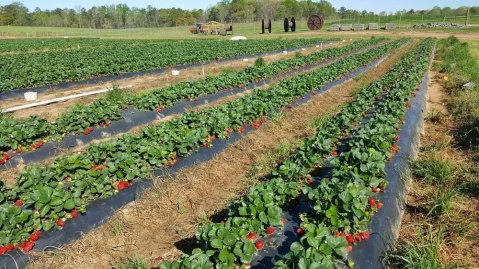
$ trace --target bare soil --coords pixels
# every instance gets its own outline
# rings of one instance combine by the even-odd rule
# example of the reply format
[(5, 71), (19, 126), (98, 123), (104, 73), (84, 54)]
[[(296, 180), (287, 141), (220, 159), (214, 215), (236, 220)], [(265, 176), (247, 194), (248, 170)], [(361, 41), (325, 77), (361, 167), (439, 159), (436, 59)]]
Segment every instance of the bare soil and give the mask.
[(323, 94), (315, 96), (307, 103), (285, 114), (280, 121), (270, 121), (261, 128), (249, 134), (209, 161), (181, 171), (174, 178), (157, 178), (155, 188), (142, 194), (141, 198), (118, 211), (108, 223), (85, 235), (80, 239), (51, 253), (37, 253), (37, 259), (31, 264), (30, 268), (101, 268), (116, 266), (126, 257), (140, 257), (154, 265), (158, 264), (162, 258), (177, 257), (193, 236), (197, 227), (208, 222), (211, 216), (225, 209), (228, 202), (243, 194), (251, 181), (248, 176), (255, 162), (269, 151), (274, 150), (281, 141), (288, 141), (296, 145), (301, 138), (312, 134), (310, 124), (314, 118), (325, 115), (336, 107), (352, 99), (353, 90), (368, 84), (385, 74), (405, 51), (411, 48), (411, 44), (395, 52), (376, 68), (371, 69), (357, 78), (346, 82)]

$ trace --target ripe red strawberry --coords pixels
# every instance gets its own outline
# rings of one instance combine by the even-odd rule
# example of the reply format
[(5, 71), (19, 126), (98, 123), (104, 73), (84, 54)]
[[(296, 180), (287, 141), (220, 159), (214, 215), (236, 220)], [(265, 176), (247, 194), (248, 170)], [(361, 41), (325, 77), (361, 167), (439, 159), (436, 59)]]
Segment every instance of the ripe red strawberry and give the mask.
[(64, 227), (65, 224), (64, 221), (60, 220), (57, 220), (55, 223), (57, 226)]
[(123, 181), (119, 182), (118, 186), (118, 190), (120, 191), (124, 191), (123, 190), (130, 187), (132, 185), (127, 181)]
[(255, 233), (248, 233), (246, 236), (247, 239), (255, 241), (253, 240), (256, 240), (257, 236), (257, 234)]
[(372, 187), (371, 190), (373, 193), (379, 192), (377, 191), (380, 189), (377, 188)]
[(270, 235), (271, 234), (272, 234), (277, 230), (273, 227), (269, 227), (266, 229), (266, 233)]
[(340, 233), (338, 232), (340, 231), (334, 231), (334, 236), (337, 237), (338, 237)]
[(2, 246), (1, 248), (0, 246), (0, 256), (4, 255), (7, 251), (7, 248)]
[(395, 138), (396, 141), (399, 141), (400, 140), (400, 136), (398, 134)]
[(39, 235), (35, 234), (32, 234), (31, 236), (30, 234), (29, 241), (34, 242), (38, 240), (39, 239)]
[(35, 245), (35, 243), (33, 242), (27, 242), (27, 244), (26, 242), (22, 248), (23, 251), (26, 252), (30, 252)]
[(283, 218), (282, 221), (283, 225), (287, 223), (289, 221), (285, 218)]
[(15, 205), (19, 207), (23, 205), (23, 201), (19, 200), (16, 200), (14, 203)]
[(290, 103), (288, 106), (288, 109), (292, 109), (293, 107)]
[(4, 165), (6, 162), (4, 159), (0, 159), (0, 165)]
[(349, 235), (347, 237), (346, 235), (346, 239), (350, 244), (354, 243), (354, 239), (353, 236)]
[(353, 246), (350, 245), (346, 246), (346, 250), (347, 252), (351, 252), (352, 251), (352, 247)]
[(369, 198), (371, 199), (368, 199), (368, 202), (371, 207), (377, 207), (376, 202), (373, 198)]
[(311, 186), (313, 184), (313, 180), (310, 178), (308, 178), (306, 182), (307, 184), (307, 185)]
[(360, 235), (359, 233), (355, 235), (354, 239), (359, 242), (361, 242), (363, 238), (362, 239), (361, 233)]
[(6, 246), (7, 250), (10, 250), (8, 251), (13, 250), (15, 249), (13, 248), (15, 248), (13, 244), (9, 244), (11, 245)]
[(261, 239), (259, 242), (258, 240), (255, 244), (256, 249), (259, 250), (263, 249), (264, 245), (264, 243)]
[(42, 232), (38, 230), (35, 230), (32, 234), (32, 235), (36, 235), (37, 236), (41, 235)]
[(86, 135), (88, 135), (92, 133), (94, 129), (93, 127), (90, 127), (86, 129), (85, 128), (84, 133)]
[(337, 152), (335, 150), (333, 153), (332, 151), (332, 156), (335, 157), (337, 157)]
[(362, 236), (364, 240), (368, 240), (369, 238), (369, 232), (368, 231), (364, 231), (362, 234)]
[(4, 153), (3, 155), (3, 159), (8, 160), (12, 158), (12, 155), (8, 154), (9, 153)]
[(79, 216), (79, 214), (77, 210), (73, 210), (70, 214), (71, 214), (72, 218), (75, 218)]
[(299, 227), (296, 229), (297, 234), (301, 236), (302, 234), (303, 236), (304, 232), (303, 228)]
[(244, 133), (245, 129), (244, 127), (240, 127), (239, 131), (240, 133)]
[(385, 205), (383, 203), (379, 202), (377, 205), (378, 208), (381, 208)]
[(339, 236), (342, 237), (346, 237), (346, 234), (344, 232), (340, 232)]

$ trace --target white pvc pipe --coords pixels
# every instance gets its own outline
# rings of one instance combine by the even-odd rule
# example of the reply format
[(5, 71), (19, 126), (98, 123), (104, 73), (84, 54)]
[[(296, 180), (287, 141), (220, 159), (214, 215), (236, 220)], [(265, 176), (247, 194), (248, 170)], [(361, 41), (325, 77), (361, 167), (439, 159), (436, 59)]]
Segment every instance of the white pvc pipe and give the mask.
[[(54, 103), (68, 100), (86, 96), (94, 95), (107, 92), (113, 90), (113, 88), (109, 88), (111, 89), (105, 89), (94, 91), (83, 93), (68, 96), (52, 99), (24, 105), (18, 106), (13, 107), (1, 110), (2, 113), (11, 112), (29, 108), (46, 105)], [(121, 87), (120, 89), (123, 89), (132, 87), (133, 86), (129, 85), (125, 87)]]

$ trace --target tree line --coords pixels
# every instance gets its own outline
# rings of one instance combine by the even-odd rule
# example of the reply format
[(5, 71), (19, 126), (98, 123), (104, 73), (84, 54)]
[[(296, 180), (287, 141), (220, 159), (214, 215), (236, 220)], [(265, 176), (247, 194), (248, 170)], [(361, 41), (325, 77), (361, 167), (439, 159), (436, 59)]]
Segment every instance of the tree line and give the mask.
[(435, 16), (465, 16), (469, 8), (472, 13), (479, 14), (479, 7), (461, 7), (456, 9), (435, 7), (430, 10), (404, 10), (393, 13), (382, 12), (378, 14), (365, 10), (359, 11), (341, 7), (337, 9), (327, 0), (316, 2), (309, 0), (222, 0), (215, 5), (205, 9), (186, 10), (177, 8), (157, 8), (150, 5), (143, 8), (131, 7), (125, 4), (102, 6), (95, 6), (88, 9), (80, 6), (73, 8), (58, 8), (51, 10), (44, 10), (37, 8), (31, 11), (20, 2), (14, 2), (8, 5), (0, 6), (0, 25), (68, 27), (102, 29), (106, 28), (110, 29), (148, 27), (157, 27), (191, 25), (198, 21), (206, 21), (213, 20), (223, 22), (250, 22), (259, 20), (263, 18), (270, 18), (274, 20), (281, 20), (282, 18), (294, 16), (298, 19), (303, 19), (313, 14), (320, 14), (327, 18), (353, 18), (359, 16), (394, 16), (400, 14)]

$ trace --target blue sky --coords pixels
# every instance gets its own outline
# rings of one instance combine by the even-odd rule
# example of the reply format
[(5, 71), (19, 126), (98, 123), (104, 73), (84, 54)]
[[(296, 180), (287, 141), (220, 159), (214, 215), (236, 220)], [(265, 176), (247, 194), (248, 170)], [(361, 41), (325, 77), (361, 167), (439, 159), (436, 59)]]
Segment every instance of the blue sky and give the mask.
[[(62, 8), (66, 7), (71, 8), (78, 6), (89, 8), (95, 5), (105, 5), (125, 3), (130, 6), (141, 7), (145, 7), (150, 4), (151, 5), (160, 8), (176, 7), (185, 9), (202, 8), (206, 8), (215, 4), (218, 0), (189, 1), (183, 0), (141, 0), (131, 1), (93, 0), (72, 0), (66, 1), (42, 0), (19, 0), (32, 11), (36, 6), (45, 9), (54, 9), (58, 7)], [(424, 9), (429, 9), (437, 5), (442, 7), (447, 6), (455, 7), (464, 6), (479, 6), (479, 0), (392, 0), (329, 0), (336, 9), (342, 6), (350, 9), (365, 10), (376, 12), (385, 11), (396, 11), (404, 9), (408, 10), (412, 8), (417, 10)], [(0, 5), (5, 5), (10, 4), (14, 0), (0, 0)]]

